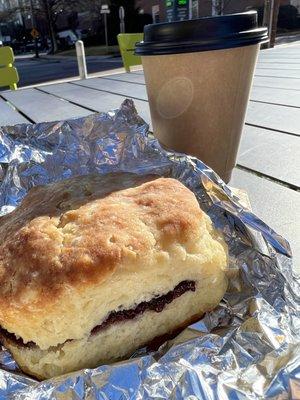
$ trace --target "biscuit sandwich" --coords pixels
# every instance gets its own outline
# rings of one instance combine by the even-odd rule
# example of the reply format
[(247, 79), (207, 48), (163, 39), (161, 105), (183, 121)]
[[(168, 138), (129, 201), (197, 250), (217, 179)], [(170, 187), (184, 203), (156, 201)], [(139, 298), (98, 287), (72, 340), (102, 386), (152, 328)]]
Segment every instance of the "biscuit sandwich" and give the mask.
[(23, 371), (40, 379), (49, 378), (83, 368), (92, 368), (128, 357), (137, 349), (160, 337), (183, 328), (217, 306), (224, 295), (227, 285), (225, 273), (227, 262), (226, 246), (221, 235), (213, 226), (210, 219), (201, 209), (193, 193), (178, 180), (153, 176), (142, 176), (126, 173), (77, 177), (43, 186), (33, 188), (14, 211), (0, 218), (0, 338), (5, 347), (9, 350)]

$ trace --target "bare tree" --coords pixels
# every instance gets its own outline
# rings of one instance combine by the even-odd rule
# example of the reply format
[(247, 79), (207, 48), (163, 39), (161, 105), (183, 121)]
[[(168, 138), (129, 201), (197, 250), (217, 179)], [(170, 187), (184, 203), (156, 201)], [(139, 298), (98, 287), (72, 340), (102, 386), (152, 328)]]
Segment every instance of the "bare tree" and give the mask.
[(39, 0), (38, 8), (37, 12), (41, 12), (45, 18), (47, 22), (48, 26), (49, 34), (51, 45), (51, 53), (56, 53), (58, 49), (57, 41), (56, 38), (55, 25), (57, 18), (57, 14), (58, 16), (56, 9), (58, 7), (60, 0)]
[(59, 15), (62, 11), (67, 12), (73, 11), (77, 9), (84, 4), (85, 0), (23, 0), (19, 5), (8, 10), (0, 14), (0, 18), (2, 21), (10, 19), (17, 13), (28, 14), (33, 14), (32, 16), (35, 21), (40, 18), (45, 19), (47, 22), (50, 40), (51, 42), (51, 52), (55, 53), (58, 49), (56, 37), (56, 31), (55, 27), (57, 19)]
[(110, 1), (96, 0), (87, 0), (85, 4), (87, 5), (91, 13), (95, 13), (96, 15), (100, 15), (101, 8), (102, 4), (106, 4), (110, 5), (111, 2)]
[(49, 35), (51, 43), (51, 53), (55, 53), (58, 49), (56, 37), (56, 32), (55, 27), (57, 19), (59, 15), (62, 11), (67, 12), (73, 11), (82, 4), (81, 0), (37, 0), (36, 3), (36, 8), (35, 12), (40, 15), (46, 19), (48, 25)]
[(10, 7), (0, 11), (0, 21), (3, 22), (9, 22), (13, 20), (17, 13), (27, 11), (29, 14), (30, 10), (30, 6), (28, 1), (28, 4), (22, 4), (22, 6), (19, 5), (19, 6)]

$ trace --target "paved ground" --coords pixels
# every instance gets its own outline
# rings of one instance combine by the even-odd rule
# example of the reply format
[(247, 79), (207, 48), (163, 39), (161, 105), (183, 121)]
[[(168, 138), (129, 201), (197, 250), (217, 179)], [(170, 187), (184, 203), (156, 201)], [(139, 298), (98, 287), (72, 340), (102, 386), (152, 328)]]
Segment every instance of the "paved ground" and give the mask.
[[(51, 57), (43, 56), (38, 60), (34, 59), (30, 56), (17, 58), (15, 64), (18, 70), (20, 78), (19, 87), (65, 78), (73, 77), (78, 75), (78, 70), (76, 58), (72, 57), (62, 57), (57, 56)], [(121, 58), (117, 57), (115, 58), (104, 56), (91, 56), (87, 58), (87, 65), (88, 73), (93, 73), (118, 68), (122, 66)]]

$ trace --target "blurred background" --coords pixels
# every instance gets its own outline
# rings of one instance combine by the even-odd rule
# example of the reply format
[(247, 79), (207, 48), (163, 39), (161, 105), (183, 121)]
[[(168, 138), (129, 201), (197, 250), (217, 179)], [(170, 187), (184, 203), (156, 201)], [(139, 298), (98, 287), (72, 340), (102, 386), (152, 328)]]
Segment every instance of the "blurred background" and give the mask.
[[(107, 24), (109, 45), (116, 45), (116, 36), (120, 30), (120, 6), (124, 9), (125, 32), (141, 32), (145, 24), (151, 23), (233, 13), (253, 9), (257, 10), (260, 24), (268, 24), (267, 17), (264, 22), (264, 10), (268, 13), (268, 9), (271, 5), (272, 1), (256, 0), (176, 0), (114, 0), (110, 1), (84, 0), (0, 0), (0, 40), (5, 44), (13, 47), (15, 54), (27, 53), (34, 50), (34, 38), (31, 33), (33, 27), (39, 34), (38, 43), (39, 49), (55, 52), (65, 50), (72, 47), (77, 38), (82, 39), (86, 46), (105, 44), (104, 17), (101, 11), (103, 5), (107, 5), (109, 9), (107, 16)], [(300, 31), (300, 0), (282, 0), (278, 2), (277, 33), (290, 33)]]
[[(145, 24), (233, 13), (254, 9), (258, 11), (259, 25), (270, 26), (271, 38), (271, 45), (299, 40), (300, 36), (300, 0), (110, 0), (0, 0), (0, 45), (8, 45), (12, 47), (17, 58), (16, 65), (19, 71), (21, 79), (20, 86), (77, 75), (74, 44), (79, 38), (85, 43), (89, 73), (120, 67), (122, 65), (117, 44), (117, 34), (121, 32), (142, 32)], [(41, 68), (34, 71), (32, 61)]]

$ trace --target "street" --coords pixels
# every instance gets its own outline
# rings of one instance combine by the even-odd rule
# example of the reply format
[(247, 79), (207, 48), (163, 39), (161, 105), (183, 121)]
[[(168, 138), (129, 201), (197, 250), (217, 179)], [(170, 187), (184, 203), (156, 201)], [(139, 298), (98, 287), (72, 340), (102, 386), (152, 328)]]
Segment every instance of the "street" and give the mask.
[[(20, 80), (18, 85), (19, 87), (66, 78), (78, 76), (78, 72), (77, 59), (74, 57), (52, 56), (43, 56), (39, 59), (35, 59), (31, 57), (17, 57), (15, 64), (19, 74)], [(91, 56), (87, 57), (87, 67), (88, 73), (93, 73), (122, 67), (123, 65), (120, 57), (100, 56)]]

